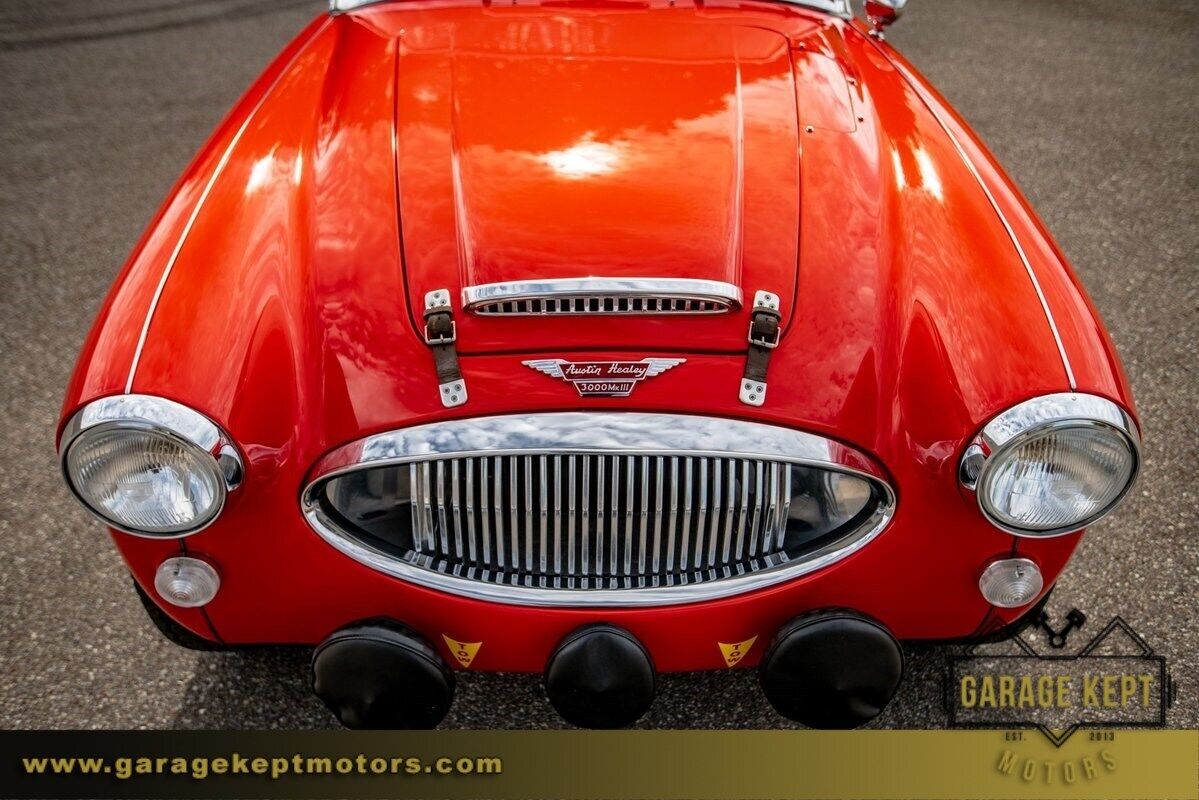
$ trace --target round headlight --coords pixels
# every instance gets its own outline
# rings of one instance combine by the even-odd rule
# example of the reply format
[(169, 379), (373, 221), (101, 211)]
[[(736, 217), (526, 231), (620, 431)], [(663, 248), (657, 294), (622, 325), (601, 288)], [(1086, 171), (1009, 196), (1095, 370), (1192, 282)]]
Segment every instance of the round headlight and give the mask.
[(74, 417), (64, 438), (63, 467), (70, 487), (85, 506), (112, 526), (128, 532), (148, 536), (174, 537), (193, 533), (208, 525), (221, 511), (231, 482), (233, 451), (215, 425), (197, 413), (170, 401), (136, 396), (126, 396), (99, 401), (87, 407)]
[(972, 472), (981, 510), (996, 526), (1024, 536), (1052, 536), (1083, 528), (1111, 511), (1130, 488), (1138, 468), (1138, 443), (1135, 427), (1125, 413), (1109, 401), (1085, 395), (1053, 395), (1026, 402), (999, 417), (985, 428), (978, 444), (963, 463), (963, 475)]

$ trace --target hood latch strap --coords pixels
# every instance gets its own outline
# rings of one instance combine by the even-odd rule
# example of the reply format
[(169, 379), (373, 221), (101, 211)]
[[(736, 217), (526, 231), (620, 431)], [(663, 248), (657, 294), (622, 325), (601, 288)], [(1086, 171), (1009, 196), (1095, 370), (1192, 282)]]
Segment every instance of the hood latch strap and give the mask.
[(439, 289), (426, 293), (424, 314), (425, 324), (425, 341), (432, 351), (439, 383), (440, 398), (443, 406), (448, 408), (463, 405), (468, 399), (466, 384), (461, 372), (455, 345), (456, 339), (456, 329), (448, 289)]
[(739, 401), (752, 406), (762, 406), (765, 401), (767, 386), (767, 374), (771, 353), (779, 343), (781, 327), (780, 302), (778, 295), (760, 290), (755, 293), (748, 335), (748, 350), (745, 368), (739, 391)]

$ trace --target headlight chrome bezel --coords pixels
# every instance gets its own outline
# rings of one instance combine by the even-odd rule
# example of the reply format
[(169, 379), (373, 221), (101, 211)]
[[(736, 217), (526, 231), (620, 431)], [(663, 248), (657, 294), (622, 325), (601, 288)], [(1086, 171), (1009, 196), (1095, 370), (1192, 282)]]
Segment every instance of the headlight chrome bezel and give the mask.
[[(60, 468), (65, 482), (79, 503), (91, 514), (109, 527), (138, 537), (161, 540), (178, 539), (193, 535), (205, 529), (219, 518), (224, 509), (229, 493), (239, 487), (244, 475), (244, 462), (231, 437), (209, 418), (177, 402), (152, 395), (127, 394), (102, 398), (88, 403), (73, 415), (64, 428), (58, 447)], [(95, 508), (80, 491), (71, 473), (68, 457), (72, 447), (79, 443), (84, 435), (94, 435), (114, 430), (150, 432), (209, 457), (212, 461), (218, 492), (214, 510), (199, 524), (186, 529), (160, 532), (130, 527)]]
[[(1033, 398), (1016, 405), (992, 419), (966, 447), (959, 463), (958, 475), (961, 486), (975, 495), (981, 512), (992, 525), (1014, 535), (1029, 538), (1049, 538), (1077, 532), (1097, 522), (1117, 508), (1136, 482), (1141, 466), (1141, 444), (1137, 425), (1130, 415), (1116, 403), (1101, 397), (1079, 393), (1057, 393)], [(988, 473), (1004, 456), (1035, 438), (1054, 431), (1086, 428), (1099, 429), (1123, 437), (1132, 459), (1130, 475), (1122, 490), (1105, 507), (1070, 525), (1044, 530), (1017, 527), (1001, 519), (996, 511), (989, 507), (986, 491), (979, 491)]]

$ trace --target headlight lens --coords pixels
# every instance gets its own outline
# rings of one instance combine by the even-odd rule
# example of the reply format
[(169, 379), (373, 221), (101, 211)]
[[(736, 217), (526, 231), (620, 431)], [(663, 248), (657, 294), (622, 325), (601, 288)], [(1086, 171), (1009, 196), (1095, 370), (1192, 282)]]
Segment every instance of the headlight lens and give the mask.
[(1118, 407), (1106, 400), (1085, 395), (1053, 395), (1024, 403), (994, 420), (979, 437), (990, 452), (978, 471), (976, 489), (982, 511), (996, 524), (1019, 535), (1048, 536), (1080, 529), (1108, 513), (1128, 491), (1138, 469), (1137, 437), (1132, 422)]
[(228, 492), (241, 481), (241, 461), (231, 441), (210, 419), (180, 404), (162, 398), (133, 394), (102, 398), (83, 407), (66, 425), (61, 443), (62, 463), (67, 482), (81, 502), (107, 523), (126, 532), (153, 537), (176, 537), (196, 532), (212, 522), (221, 511)]
[(67, 456), (67, 468), (73, 485), (81, 498), (91, 509), (120, 527), (148, 533), (171, 535), (196, 529), (208, 523), (219, 510), (224, 498), (223, 480), (211, 455), (169, 435), (154, 430), (112, 427), (84, 432), (71, 446)]
[(1133, 454), (1127, 441), (1117, 433), (1096, 428), (1074, 428), (1040, 434), (1002, 454), (984, 473), (979, 489), (989, 512), (1006, 525), (1034, 531), (1047, 531), (1078, 525), (1103, 513), (1117, 501), (1130, 481), (1133, 469)]

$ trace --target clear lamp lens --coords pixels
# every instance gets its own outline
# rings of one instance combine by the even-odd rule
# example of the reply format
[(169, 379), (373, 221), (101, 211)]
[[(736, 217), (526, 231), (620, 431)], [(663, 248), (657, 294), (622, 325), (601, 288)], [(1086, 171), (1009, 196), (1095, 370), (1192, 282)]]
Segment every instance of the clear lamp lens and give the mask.
[(172, 535), (193, 531), (207, 524), (218, 512), (223, 501), (224, 487), (214, 459), (198, 448), (156, 430), (125, 427), (111, 427), (86, 431), (70, 446), (66, 464), (73, 487), (90, 508), (120, 528), (152, 534)]
[(156, 571), (155, 580), (155, 589), (163, 599), (174, 605), (187, 608), (204, 606), (214, 598), (220, 586), (220, 577), (212, 565), (200, 559), (189, 557), (172, 557), (163, 562)]
[(1092, 426), (1050, 429), (1035, 435), (993, 457), (981, 477), (979, 493), (986, 511), (1001, 524), (1026, 531), (1053, 531), (1081, 527), (1100, 516), (1119, 500), (1133, 477), (1136, 457), (1124, 436), (1109, 428)]
[(1015, 608), (1026, 605), (1036, 598), (1044, 586), (1043, 576), (1035, 563), (1028, 559), (1016, 558), (997, 560), (988, 565), (979, 580), (979, 588), (987, 602), (997, 607), (1006, 608)]

